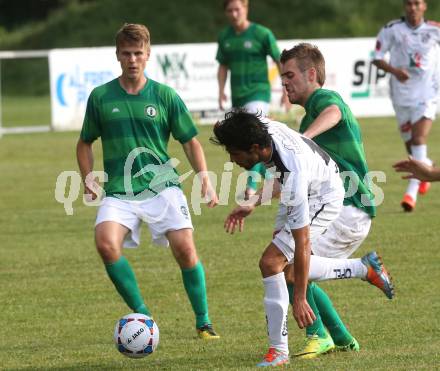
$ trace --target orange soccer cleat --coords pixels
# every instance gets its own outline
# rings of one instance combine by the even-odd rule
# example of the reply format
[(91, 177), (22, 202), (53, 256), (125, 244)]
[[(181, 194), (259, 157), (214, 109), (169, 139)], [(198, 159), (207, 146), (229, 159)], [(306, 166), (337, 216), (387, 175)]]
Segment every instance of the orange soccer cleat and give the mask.
[(402, 201), (401, 200), (401, 205), (405, 212), (412, 212), (414, 209), (416, 205), (416, 201), (408, 194), (405, 194)]
[(418, 189), (418, 193), (421, 195), (425, 195), (429, 190), (431, 186), (431, 183), (426, 181), (421, 181)]

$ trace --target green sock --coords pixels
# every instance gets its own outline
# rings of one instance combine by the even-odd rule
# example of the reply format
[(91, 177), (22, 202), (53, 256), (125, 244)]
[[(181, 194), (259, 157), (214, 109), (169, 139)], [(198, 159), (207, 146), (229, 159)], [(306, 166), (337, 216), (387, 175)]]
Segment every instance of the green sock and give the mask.
[[(315, 302), (313, 293), (314, 287), (314, 282), (310, 282), (307, 287), (306, 298), (309, 305), (315, 314), (316, 318), (312, 325), (308, 326), (306, 329), (306, 335), (309, 336), (314, 335), (318, 335), (318, 337), (325, 337), (327, 336), (325, 328), (321, 318), (320, 313), (317, 307)], [(290, 284), (287, 284), (289, 295), (289, 301), (293, 306), (293, 301), (294, 285)]]
[(313, 289), (314, 300), (319, 310), (323, 322), (329, 331), (336, 345), (347, 345), (353, 340), (353, 336), (349, 332), (342, 321), (333, 305), (333, 304), (328, 295), (319, 286), (315, 284), (314, 291)]
[(200, 261), (193, 267), (191, 268), (182, 268), (182, 275), (184, 286), (196, 317), (196, 327), (199, 328), (206, 324), (211, 324), (208, 314), (208, 307), (206, 291), (205, 274), (203, 266)]
[(127, 259), (121, 255), (120, 259), (113, 263), (105, 264), (105, 267), (108, 274), (115, 287), (126, 303), (134, 312), (151, 316), (150, 312), (144, 303), (143, 299), (138, 286), (135, 275)]

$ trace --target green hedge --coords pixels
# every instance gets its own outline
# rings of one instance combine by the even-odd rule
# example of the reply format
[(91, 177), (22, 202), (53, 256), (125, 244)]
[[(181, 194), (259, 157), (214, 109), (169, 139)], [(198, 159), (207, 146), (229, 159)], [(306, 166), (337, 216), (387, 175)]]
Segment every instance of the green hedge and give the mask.
[[(218, 32), (226, 23), (222, 7), (222, 0), (190, 0), (178, 1), (134, 0), (114, 1), (108, 0), (80, 2), (73, 0), (65, 0), (65, 6), (50, 13), (45, 21), (29, 23), (11, 32), (7, 32), (0, 26), (0, 50), (44, 49), (70, 47), (103, 46), (113, 45), (114, 33), (125, 22), (144, 23), (150, 28), (153, 44), (165, 43), (214, 42)], [(270, 27), (278, 39), (374, 36), (384, 23), (403, 14), (402, 0), (305, 0), (250, 0), (250, 19)], [(33, 60), (24, 62), (29, 66), (24, 68), (15, 62), (2, 62), (2, 72), (4, 88), (7, 94), (22, 94), (24, 89), (34, 94), (46, 94), (48, 90), (47, 65), (43, 61)], [(428, 4), (427, 18), (440, 20), (440, 1), (430, 0)]]

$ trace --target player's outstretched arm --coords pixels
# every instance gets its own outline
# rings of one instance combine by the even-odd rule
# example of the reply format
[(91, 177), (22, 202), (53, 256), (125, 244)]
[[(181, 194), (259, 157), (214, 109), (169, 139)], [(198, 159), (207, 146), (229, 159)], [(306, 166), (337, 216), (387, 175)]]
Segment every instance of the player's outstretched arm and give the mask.
[(409, 156), (408, 160), (399, 161), (393, 165), (394, 169), (398, 172), (405, 172), (409, 173), (401, 177), (404, 179), (416, 178), (422, 181), (440, 181), (440, 168), (436, 168), (428, 165)]
[(224, 227), (227, 233), (233, 234), (238, 229), (241, 233), (244, 228), (244, 219), (251, 214), (256, 207), (275, 197), (279, 196), (281, 191), (281, 187), (279, 182), (276, 178), (271, 181), (264, 184), (272, 184), (272, 188), (266, 189), (266, 185), (260, 189), (245, 202), (247, 204), (239, 206), (232, 211), (226, 218), (224, 223)]
[(218, 203), (218, 197), (215, 190), (212, 186), (208, 175), (206, 162), (204, 154), (203, 149), (200, 143), (196, 138), (192, 138), (192, 139), (182, 145), (186, 156), (191, 165), (193, 169), (200, 178), (201, 184), (201, 196), (209, 200), (208, 205), (209, 208), (215, 207)]
[(315, 321), (316, 317), (313, 311), (309, 305), (306, 298), (306, 293), (309, 275), (310, 257), (311, 252), (310, 239), (310, 230), (308, 224), (304, 227), (290, 230), (295, 242), (294, 267), (294, 275), (295, 287), (293, 309), (293, 315), (298, 325), (301, 329), (310, 325)]
[(234, 234), (237, 228), (241, 233), (244, 228), (244, 219), (253, 212), (255, 205), (248, 205), (246, 206), (239, 206), (232, 211), (226, 218), (224, 224), (224, 228), (227, 233)]
[(341, 120), (342, 116), (341, 112), (338, 106), (333, 104), (325, 108), (318, 116), (303, 134), (305, 136), (311, 139), (332, 128), (337, 125), (340, 120)]

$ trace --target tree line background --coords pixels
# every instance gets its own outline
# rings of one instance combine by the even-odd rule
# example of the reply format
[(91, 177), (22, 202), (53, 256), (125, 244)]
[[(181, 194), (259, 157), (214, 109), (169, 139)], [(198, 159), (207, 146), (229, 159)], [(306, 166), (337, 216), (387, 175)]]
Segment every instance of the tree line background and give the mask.
[[(227, 24), (223, 11), (222, 0), (175, 0), (168, 1), (146, 0), (25, 0), (13, 2), (9, 0), (0, 0), (0, 50), (27, 50), (72, 47), (111, 46), (114, 42), (114, 34), (124, 22), (145, 24), (150, 29), (152, 44), (204, 42), (216, 42), (218, 31)], [(403, 15), (403, 0), (398, 0), (250, 0), (250, 11), (249, 18), (270, 28), (278, 39), (351, 37), (374, 36), (385, 23)], [(2, 61), (3, 83), (11, 94), (22, 92), (23, 87), (42, 94), (47, 91), (47, 63), (43, 69), (44, 61)], [(428, 0), (427, 18), (440, 21), (440, 1)], [(33, 72), (24, 82), (21, 64), (30, 64), (28, 69)]]

